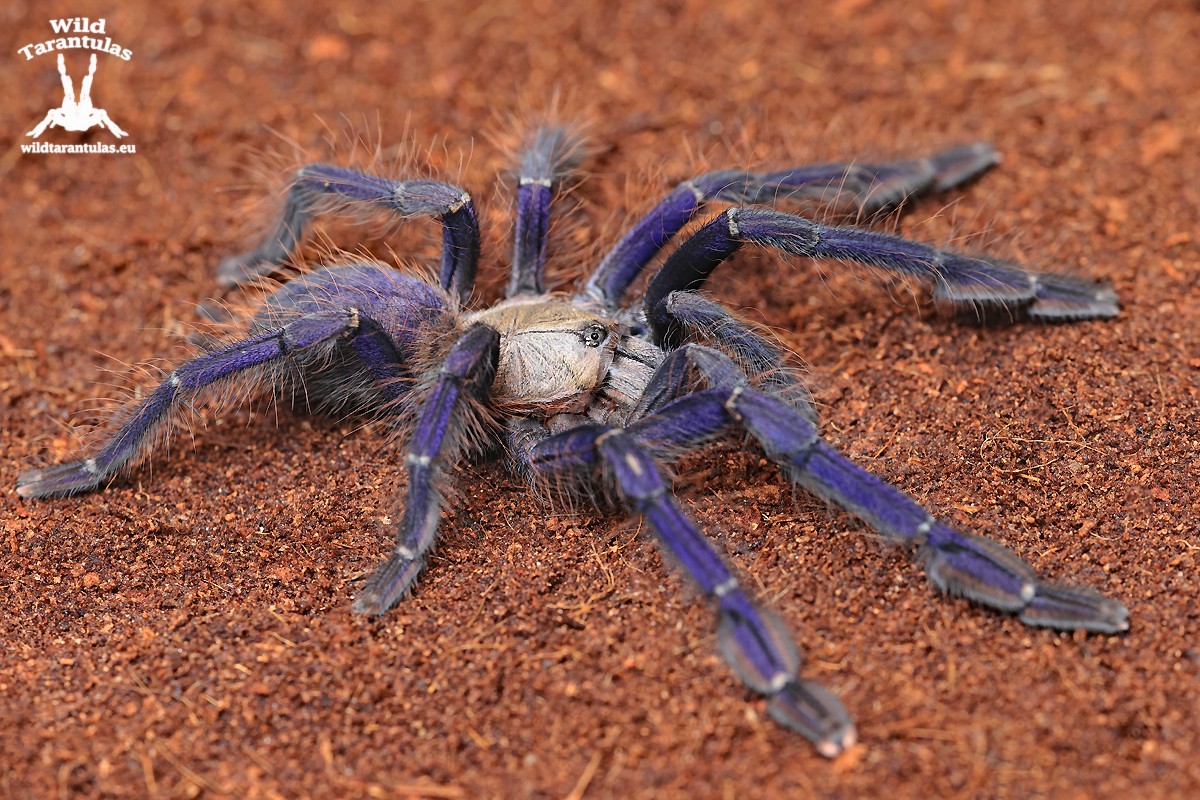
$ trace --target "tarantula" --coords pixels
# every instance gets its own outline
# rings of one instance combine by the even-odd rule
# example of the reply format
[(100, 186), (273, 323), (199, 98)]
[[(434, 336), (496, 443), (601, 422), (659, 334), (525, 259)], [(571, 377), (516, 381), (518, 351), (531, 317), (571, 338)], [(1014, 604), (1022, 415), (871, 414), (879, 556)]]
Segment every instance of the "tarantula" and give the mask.
[[(578, 163), (575, 138), (563, 128), (544, 127), (527, 141), (518, 172), (514, 251), (507, 298), (488, 308), (467, 310), (481, 242), (472, 197), (459, 187), (432, 180), (396, 181), (329, 164), (306, 165), (293, 176), (278, 227), (261, 245), (221, 263), (219, 275), (230, 286), (276, 272), (296, 254), (317, 215), (379, 207), (403, 218), (437, 217), (444, 240), (436, 285), (364, 257), (321, 268), (283, 284), (266, 298), (245, 336), (181, 365), (124, 416), (123, 423), (91, 455), (21, 475), (17, 491), (23, 498), (50, 498), (96, 489), (162, 442), (179, 412), (212, 388), (238, 381), (249, 387), (265, 386), (303, 409), (360, 413), (392, 422), (409, 435), (407, 503), (394, 529), (395, 551), (367, 580), (353, 607), (358, 613), (383, 614), (410, 590), (434, 543), (441, 512), (440, 482), (462, 458), (504, 452), (514, 470), (537, 486), (585, 497), (610, 491), (646, 523), (716, 609), (720, 651), (747, 687), (764, 696), (776, 721), (808, 737), (826, 757), (842, 752), (857, 738), (851, 719), (834, 694), (798, 675), (801, 657), (780, 620), (753, 601), (717, 549), (680, 508), (659, 465), (731, 430), (746, 432), (790, 480), (858, 515), (888, 539), (912, 546), (939, 590), (1018, 617), (1027, 625), (1113, 634), (1128, 629), (1126, 606), (1087, 588), (1047, 583), (1007, 547), (939, 523), (908, 495), (850, 461), (819, 436), (814, 409), (776, 344), (700, 292), (710, 274), (746, 242), (813, 259), (856, 263), (932, 282), (934, 298), (1035, 320), (1065, 321), (1114, 316), (1119, 309), (1113, 290), (1068, 275), (1032, 272), (988, 256), (971, 256), (856, 227), (827, 225), (759, 205), (783, 198), (823, 201), (868, 216), (913, 197), (961, 185), (999, 162), (998, 153), (985, 142), (959, 147), (924, 158), (876, 164), (828, 164), (764, 173), (713, 171), (680, 183), (627, 232), (574, 295), (545, 292), (543, 276), (552, 197)], [(656, 268), (639, 303), (622, 305), (627, 291), (650, 262), (711, 200), (732, 204), (685, 238)]]

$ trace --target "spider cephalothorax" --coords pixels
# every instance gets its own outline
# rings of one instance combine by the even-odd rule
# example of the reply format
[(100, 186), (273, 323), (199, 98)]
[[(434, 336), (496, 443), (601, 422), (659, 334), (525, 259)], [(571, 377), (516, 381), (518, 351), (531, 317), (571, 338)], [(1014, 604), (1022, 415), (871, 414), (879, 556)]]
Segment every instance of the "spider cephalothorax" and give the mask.
[[(932, 282), (935, 298), (1033, 319), (1072, 320), (1116, 315), (1116, 295), (1105, 287), (1062, 274), (1036, 273), (984, 256), (970, 256), (867, 230), (818, 224), (802, 217), (748, 204), (795, 198), (836, 201), (865, 214), (898, 205), (909, 197), (956, 186), (997, 163), (989, 144), (966, 145), (918, 160), (873, 164), (811, 166), (769, 173), (711, 172), (681, 183), (628, 231), (574, 296), (546, 294), (542, 276), (553, 192), (572, 165), (573, 139), (561, 129), (545, 128), (532, 137), (521, 161), (517, 192), (516, 240), (507, 300), (465, 313), (479, 254), (479, 233), (471, 197), (458, 187), (431, 180), (394, 181), (335, 166), (312, 164), (295, 174), (278, 229), (260, 247), (222, 263), (219, 276), (232, 284), (274, 272), (294, 255), (315, 215), (343, 206), (384, 208), (403, 217), (433, 216), (442, 223), (443, 247), (437, 286), (372, 260), (354, 259), (294, 279), (269, 295), (245, 336), (182, 365), (128, 413), (100, 448), (87, 457), (24, 474), (17, 490), (26, 499), (63, 496), (98, 488), (161, 442), (178, 412), (213, 386), (235, 380), (270, 384), (280, 396), (315, 408), (368, 414), (394, 421), (411, 435), (404, 460), (410, 480), (404, 510), (394, 524), (395, 550), (361, 590), (354, 609), (381, 615), (411, 588), (435, 539), (442, 501), (435, 484), (465, 455), (503, 451), (516, 470), (541, 487), (582, 487), (578, 497), (600, 496), (608, 486), (653, 532), (717, 609), (720, 650), (743, 681), (767, 699), (774, 718), (811, 739), (826, 756), (843, 751), (856, 737), (849, 716), (833, 694), (799, 677), (800, 657), (782, 623), (752, 600), (719, 553), (674, 501), (659, 465), (729, 430), (743, 430), (794, 482), (856, 514), (889, 539), (914, 546), (937, 587), (1038, 626), (1115, 633), (1128, 629), (1126, 607), (1090, 589), (1045, 583), (1013, 552), (990, 540), (950, 529), (899, 490), (855, 465), (820, 438), (814, 411), (775, 344), (699, 293), (711, 272), (747, 242), (806, 257), (864, 264)], [(640, 302), (623, 305), (626, 292), (646, 266), (712, 199), (734, 204), (678, 244), (653, 275)]]

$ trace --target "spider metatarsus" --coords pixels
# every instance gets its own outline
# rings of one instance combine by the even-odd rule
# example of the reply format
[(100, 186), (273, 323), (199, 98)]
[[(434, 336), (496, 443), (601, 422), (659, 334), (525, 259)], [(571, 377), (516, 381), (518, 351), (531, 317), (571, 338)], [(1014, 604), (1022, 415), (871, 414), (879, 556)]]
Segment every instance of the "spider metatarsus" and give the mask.
[[(514, 470), (550, 496), (587, 497), (612, 493), (643, 520), (717, 610), (719, 650), (747, 686), (764, 697), (775, 720), (811, 739), (823, 755), (834, 756), (856, 741), (852, 720), (833, 693), (798, 676), (801, 658), (782, 622), (751, 599), (713, 544), (679, 507), (659, 466), (730, 430), (745, 433), (797, 484), (861, 517), (886, 538), (915, 548), (938, 589), (1018, 617), (1027, 625), (1113, 634), (1129, 629), (1125, 606), (1091, 589), (1043, 582), (1015, 553), (990, 540), (943, 525), (903, 492), (851, 462), (820, 437), (814, 411), (777, 345), (700, 292), (710, 274), (746, 242), (813, 259), (855, 263), (929, 281), (936, 299), (1034, 320), (1066, 321), (1114, 316), (1118, 305), (1112, 289), (1067, 275), (1031, 272), (988, 256), (971, 256), (856, 227), (826, 225), (759, 205), (781, 199), (822, 200), (867, 215), (967, 182), (999, 161), (994, 148), (979, 142), (920, 159), (873, 164), (828, 164), (762, 173), (717, 170), (680, 183), (628, 231), (574, 295), (545, 292), (543, 274), (553, 194), (576, 165), (577, 141), (564, 128), (544, 127), (530, 138), (519, 163), (513, 260), (506, 299), (486, 309), (466, 310), (481, 245), (472, 197), (459, 187), (432, 180), (395, 181), (327, 164), (306, 165), (293, 176), (280, 225), (259, 247), (221, 263), (221, 280), (233, 285), (276, 272), (296, 254), (317, 215), (381, 207), (402, 218), (436, 217), (442, 225), (443, 245), (437, 286), (373, 260), (352, 258), (286, 282), (267, 297), (246, 335), (178, 367), (140, 403), (127, 409), (122, 423), (92, 455), (21, 475), (17, 492), (24, 498), (49, 498), (96, 489), (164, 441), (179, 412), (216, 386), (265, 386), (302, 409), (351, 412), (385, 420), (408, 434), (406, 505), (394, 527), (395, 551), (369, 578), (353, 606), (357, 612), (382, 615), (411, 589), (434, 543), (441, 512), (439, 484), (461, 459), (503, 452)], [(657, 267), (640, 302), (622, 305), (627, 291), (651, 261), (712, 200), (732, 205), (689, 235)]]

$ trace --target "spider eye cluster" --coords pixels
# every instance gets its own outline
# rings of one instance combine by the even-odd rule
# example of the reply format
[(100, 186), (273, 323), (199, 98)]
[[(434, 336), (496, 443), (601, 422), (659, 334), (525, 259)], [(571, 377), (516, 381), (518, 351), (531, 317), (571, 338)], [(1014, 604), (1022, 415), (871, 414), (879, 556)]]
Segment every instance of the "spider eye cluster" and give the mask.
[(598, 347), (608, 338), (609, 332), (604, 326), (597, 323), (593, 323), (582, 330), (581, 335), (583, 341), (586, 346), (593, 347)]

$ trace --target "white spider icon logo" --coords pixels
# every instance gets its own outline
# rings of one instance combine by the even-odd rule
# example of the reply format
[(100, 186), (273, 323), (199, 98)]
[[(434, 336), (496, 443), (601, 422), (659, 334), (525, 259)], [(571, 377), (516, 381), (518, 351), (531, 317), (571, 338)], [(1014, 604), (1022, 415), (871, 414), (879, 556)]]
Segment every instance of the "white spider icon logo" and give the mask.
[(104, 109), (95, 108), (91, 100), (90, 92), (97, 64), (96, 54), (91, 55), (89, 71), (83, 80), (78, 102), (75, 97), (72, 78), (67, 74), (64, 55), (58, 54), (58, 67), (64, 91), (64, 97), (61, 107), (50, 109), (41, 123), (28, 133), (29, 137), (38, 138), (49, 126), (56, 126), (71, 131), (82, 132), (99, 125), (108, 129), (118, 138), (128, 136), (108, 115)]

